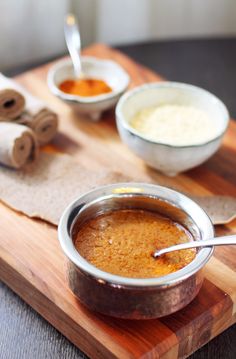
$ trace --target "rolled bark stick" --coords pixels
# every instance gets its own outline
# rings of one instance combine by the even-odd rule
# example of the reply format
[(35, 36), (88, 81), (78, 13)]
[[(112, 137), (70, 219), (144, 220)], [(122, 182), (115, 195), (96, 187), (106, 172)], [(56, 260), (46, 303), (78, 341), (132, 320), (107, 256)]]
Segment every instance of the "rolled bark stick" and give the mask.
[(5, 85), (5, 87), (11, 88), (19, 92), (24, 96), (25, 100), (25, 111), (15, 119), (15, 122), (23, 124), (30, 127), (35, 133), (39, 145), (44, 145), (48, 143), (52, 140), (56, 133), (58, 125), (58, 118), (57, 114), (48, 107), (44, 102), (37, 98), (33, 96), (24, 88), (12, 80), (6, 77), (2, 74), (0, 74), (0, 88)]
[(0, 83), (0, 120), (4, 121), (6, 118), (10, 120), (14, 120), (15, 119), (22, 114), (23, 111), (25, 106), (25, 100), (22, 94), (19, 92), (13, 89), (1, 89), (2, 85), (1, 80)]
[(27, 163), (35, 161), (38, 153), (38, 148), (36, 139), (35, 135), (32, 130), (27, 127), (23, 125), (18, 124), (9, 122), (0, 122), (0, 163), (9, 167), (18, 169), (22, 167)]

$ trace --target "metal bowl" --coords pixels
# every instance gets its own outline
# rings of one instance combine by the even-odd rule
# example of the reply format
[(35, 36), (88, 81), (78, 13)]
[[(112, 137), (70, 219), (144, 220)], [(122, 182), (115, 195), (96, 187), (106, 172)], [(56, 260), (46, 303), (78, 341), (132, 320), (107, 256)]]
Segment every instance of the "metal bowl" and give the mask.
[(182, 194), (167, 188), (155, 185), (139, 183), (119, 183), (98, 188), (80, 197), (67, 207), (61, 218), (58, 229), (60, 245), (68, 259), (67, 281), (71, 289), (81, 302), (93, 310), (110, 316), (133, 319), (147, 319), (165, 316), (177, 311), (191, 302), (200, 290), (203, 280), (202, 268), (210, 258), (213, 252), (213, 248), (201, 248), (192, 262), (180, 270), (158, 278), (129, 278), (115, 275), (102, 271), (91, 264), (82, 257), (75, 248), (73, 241), (78, 230), (87, 220), (108, 211), (120, 209), (147, 209), (165, 215), (183, 225), (191, 232), (195, 240), (204, 240), (214, 237), (214, 228), (207, 214), (194, 202)]

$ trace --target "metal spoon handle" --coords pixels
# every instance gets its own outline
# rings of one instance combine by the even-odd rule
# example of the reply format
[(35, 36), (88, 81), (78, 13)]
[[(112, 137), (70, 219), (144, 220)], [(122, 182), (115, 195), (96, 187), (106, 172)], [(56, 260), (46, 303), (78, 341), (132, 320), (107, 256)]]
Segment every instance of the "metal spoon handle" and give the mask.
[(227, 236), (224, 236), (213, 238), (214, 239), (196, 241), (188, 242), (172, 246), (158, 250), (154, 252), (153, 257), (156, 258), (164, 254), (179, 250), (201, 247), (217, 246), (224, 245), (236, 245), (236, 235), (231, 235)]
[(81, 61), (80, 56), (81, 46), (81, 42), (79, 30), (77, 22), (75, 16), (72, 14), (67, 14), (65, 18), (64, 25), (64, 31), (66, 43), (73, 63), (74, 71), (76, 77), (80, 77), (79, 76), (81, 72)]

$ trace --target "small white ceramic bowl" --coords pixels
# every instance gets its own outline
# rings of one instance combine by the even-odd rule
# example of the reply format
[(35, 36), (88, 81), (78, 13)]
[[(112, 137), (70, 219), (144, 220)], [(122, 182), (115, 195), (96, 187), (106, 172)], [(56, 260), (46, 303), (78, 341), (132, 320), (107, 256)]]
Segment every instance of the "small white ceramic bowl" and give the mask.
[(84, 76), (90, 78), (94, 78), (103, 80), (112, 88), (112, 92), (103, 94), (96, 96), (86, 97), (68, 94), (60, 90), (58, 86), (60, 83), (67, 79), (74, 79), (75, 77), (71, 59), (67, 59), (59, 61), (53, 66), (51, 68), (48, 73), (48, 86), (52, 93), (71, 106), (76, 111), (87, 115), (97, 121), (100, 117), (102, 112), (114, 106), (120, 97), (128, 87), (130, 80), (128, 73), (119, 65), (115, 62), (110, 60), (102, 60), (94, 57), (82, 56), (81, 60), (82, 64), (82, 71)]
[[(127, 144), (129, 148), (145, 161), (150, 166), (170, 176), (174, 176), (180, 172), (190, 169), (199, 165), (205, 161), (215, 153), (219, 147), (229, 122), (229, 114), (224, 104), (215, 96), (209, 92), (198, 87), (186, 84), (171, 82), (156, 83), (146, 84), (129, 91), (121, 97), (117, 105), (116, 110), (116, 118), (118, 130), (122, 140)], [(219, 135), (208, 142), (197, 145), (178, 146), (155, 142), (145, 138), (136, 130), (129, 125), (130, 121), (136, 113), (144, 108), (155, 106), (164, 105), (175, 105), (192, 106), (206, 112), (215, 122), (219, 129)]]

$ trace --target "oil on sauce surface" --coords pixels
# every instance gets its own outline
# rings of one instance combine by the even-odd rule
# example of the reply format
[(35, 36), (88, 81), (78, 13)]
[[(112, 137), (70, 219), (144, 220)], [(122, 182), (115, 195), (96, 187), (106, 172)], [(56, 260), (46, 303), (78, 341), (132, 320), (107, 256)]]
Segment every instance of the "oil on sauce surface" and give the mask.
[(191, 262), (195, 257), (196, 253), (196, 249), (191, 249), (173, 252), (165, 255), (155, 260), (152, 255), (155, 250), (181, 243), (193, 240), (192, 235), (182, 226), (165, 217), (155, 213), (144, 210), (131, 210), (120, 210), (106, 213), (90, 220), (83, 225), (79, 230), (75, 240), (75, 246), (78, 251), (85, 259), (98, 268), (107, 272), (125, 277), (142, 278), (158, 277), (164, 275), (174, 272), (182, 268)]

